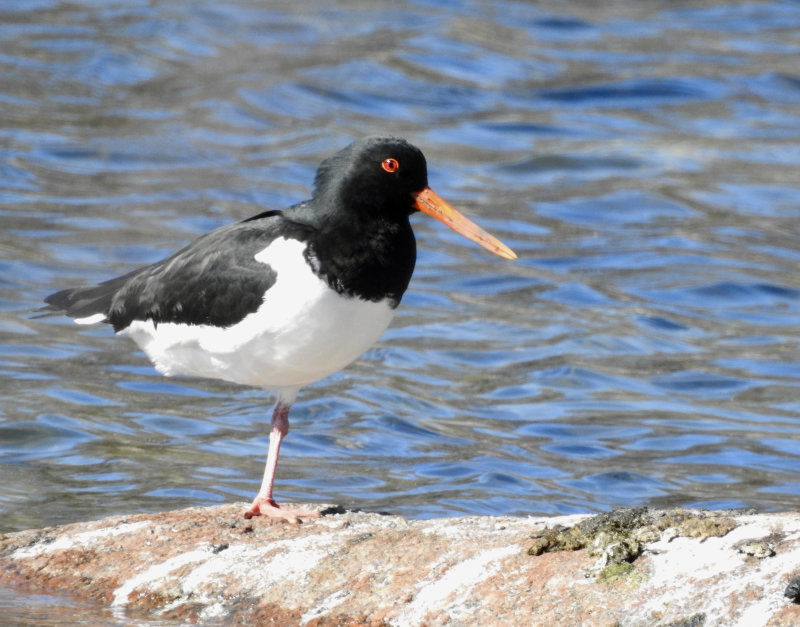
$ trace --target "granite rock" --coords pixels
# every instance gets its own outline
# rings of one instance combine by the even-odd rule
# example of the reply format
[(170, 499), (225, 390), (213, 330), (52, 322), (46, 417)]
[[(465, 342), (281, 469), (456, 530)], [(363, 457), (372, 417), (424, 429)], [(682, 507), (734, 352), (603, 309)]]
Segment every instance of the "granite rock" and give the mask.
[(117, 617), (145, 618), (205, 625), (619, 625), (623, 626), (668, 625), (800, 625), (800, 607), (784, 592), (800, 571), (800, 514), (749, 514), (725, 512), (626, 510), (601, 515), (547, 518), (485, 517), (409, 520), (396, 516), (325, 508), (323, 517), (294, 525), (257, 518), (243, 519), (244, 503), (153, 514), (140, 514), (6, 534), (0, 537), (0, 583), (16, 589), (65, 595), (112, 608)]

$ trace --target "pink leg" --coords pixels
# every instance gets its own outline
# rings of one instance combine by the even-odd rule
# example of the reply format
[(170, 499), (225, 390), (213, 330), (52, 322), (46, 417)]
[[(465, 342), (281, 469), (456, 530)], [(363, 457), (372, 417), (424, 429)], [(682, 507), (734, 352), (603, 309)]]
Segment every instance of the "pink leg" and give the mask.
[(283, 519), (295, 524), (299, 523), (301, 517), (319, 517), (319, 513), (314, 511), (288, 509), (279, 506), (272, 497), (273, 486), (281, 443), (289, 430), (289, 423), (288, 416), (293, 398), (288, 401), (280, 397), (273, 412), (267, 460), (261, 487), (251, 506), (244, 514), (247, 519), (260, 515), (272, 518)]

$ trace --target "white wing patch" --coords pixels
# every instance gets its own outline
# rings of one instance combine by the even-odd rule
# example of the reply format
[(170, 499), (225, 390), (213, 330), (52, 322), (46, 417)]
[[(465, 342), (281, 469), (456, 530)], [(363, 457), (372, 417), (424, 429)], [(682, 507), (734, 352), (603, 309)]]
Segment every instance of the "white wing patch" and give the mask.
[(303, 256), (305, 244), (294, 239), (279, 238), (254, 256), (256, 260), (269, 266), (277, 273), (276, 283), (265, 294), (263, 304), (237, 324), (225, 328), (208, 325), (193, 325), (136, 320), (119, 334), (130, 335), (164, 375), (187, 375), (222, 379), (238, 383), (270, 388), (301, 386), (328, 376), (346, 366), (373, 344), (388, 326), (395, 312), (388, 301), (372, 302), (340, 295), (314, 274)]

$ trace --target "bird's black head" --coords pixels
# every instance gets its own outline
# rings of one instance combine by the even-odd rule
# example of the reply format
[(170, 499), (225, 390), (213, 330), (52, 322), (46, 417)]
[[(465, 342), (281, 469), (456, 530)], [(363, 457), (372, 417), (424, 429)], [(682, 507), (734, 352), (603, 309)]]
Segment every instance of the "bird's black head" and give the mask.
[(427, 169), (425, 157), (419, 149), (401, 138), (373, 136), (354, 142), (320, 164), (315, 180), (314, 201), (324, 207), (356, 214), (363, 218), (368, 216), (395, 219), (407, 217), (417, 210), (413, 194), (420, 192), (427, 186)]
[(426, 160), (421, 151), (403, 139), (377, 136), (356, 141), (323, 162), (318, 169), (312, 200), (290, 208), (288, 217), (295, 222), (306, 223), (324, 235), (333, 234), (335, 240), (370, 234), (372, 244), (401, 233), (408, 247), (414, 245), (408, 218), (414, 212), (421, 211), (437, 219), (462, 235), (504, 258), (513, 259), (517, 256), (504, 244), (462, 215), (428, 187)]

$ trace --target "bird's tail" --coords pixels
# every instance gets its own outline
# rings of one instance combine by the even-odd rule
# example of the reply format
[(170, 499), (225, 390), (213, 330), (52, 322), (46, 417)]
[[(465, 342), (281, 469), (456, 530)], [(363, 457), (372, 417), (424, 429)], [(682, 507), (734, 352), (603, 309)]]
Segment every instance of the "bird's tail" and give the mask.
[(108, 316), (112, 301), (114, 296), (121, 286), (121, 279), (126, 277), (122, 277), (94, 285), (68, 289), (57, 292), (44, 299), (50, 310), (62, 310), (79, 324), (92, 324), (102, 322), (109, 322)]

